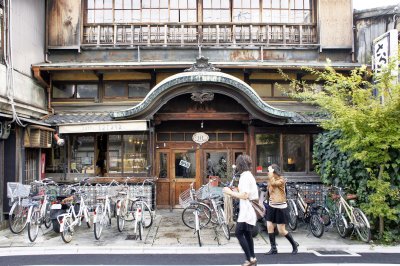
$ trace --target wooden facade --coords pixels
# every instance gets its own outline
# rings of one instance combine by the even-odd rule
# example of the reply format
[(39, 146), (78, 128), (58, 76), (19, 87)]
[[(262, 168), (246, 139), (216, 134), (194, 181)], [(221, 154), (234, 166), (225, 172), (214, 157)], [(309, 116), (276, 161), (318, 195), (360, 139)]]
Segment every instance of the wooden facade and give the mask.
[[(47, 152), (46, 175), (68, 181), (90, 175), (102, 183), (107, 178), (121, 178), (127, 176), (142, 178), (153, 176), (157, 178), (157, 207), (170, 208), (179, 206), (178, 196), (194, 181), (197, 188), (207, 181), (207, 158), (211, 158), (213, 174), (226, 181), (232, 176), (231, 166), (239, 154), (249, 154), (253, 161), (253, 171), (259, 181), (265, 180), (267, 166), (272, 163), (279, 163), (289, 180), (319, 182), (312, 165), (312, 144), (320, 130), (317, 122), (313, 117), (314, 107), (294, 101), (285, 95), (284, 90), (290, 84), (277, 72), (280, 68), (292, 78), (314, 81), (314, 77), (303, 74), (301, 66), (324, 68), (326, 58), (330, 58), (335, 68), (345, 71), (353, 69), (356, 65), (352, 60), (351, 1), (341, 1), (341, 6), (322, 0), (239, 1), (187, 0), (183, 6), (175, 6), (173, 1), (164, 1), (169, 5), (147, 6), (144, 2), (137, 6), (131, 1), (100, 1), (96, 0), (74, 1), (52, 0), (47, 4), (47, 45), (50, 62), (32, 66), (37, 78), (45, 81), (50, 85), (49, 100), (54, 113), (44, 121), (53, 125), (66, 141), (65, 147), (55, 147)], [(193, 137), (200, 133), (209, 139), (203, 143), (195, 142)], [(247, 2), (246, 6), (234, 6), (239, 3)], [(213, 9), (220, 17), (213, 17)], [(334, 17), (332, 10), (340, 10)]]

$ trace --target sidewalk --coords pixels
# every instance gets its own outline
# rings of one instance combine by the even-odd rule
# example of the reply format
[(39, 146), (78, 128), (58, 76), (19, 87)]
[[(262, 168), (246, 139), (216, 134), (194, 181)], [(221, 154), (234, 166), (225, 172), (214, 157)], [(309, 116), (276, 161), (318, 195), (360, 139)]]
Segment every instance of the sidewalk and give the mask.
[[(72, 241), (68, 244), (64, 243), (59, 234), (55, 233), (51, 228), (42, 230), (33, 244), (29, 241), (26, 230), (18, 235), (12, 234), (9, 229), (0, 231), (0, 256), (23, 254), (118, 254), (174, 254), (203, 253), (207, 254), (222, 253), (241, 253), (242, 251), (236, 238), (232, 235), (231, 239), (227, 240), (221, 231), (216, 228), (206, 228), (201, 231), (203, 246), (199, 247), (197, 237), (192, 229), (187, 228), (181, 220), (181, 210), (158, 210), (152, 227), (145, 230), (145, 240), (132, 240), (133, 228), (131, 223), (127, 223), (125, 231), (121, 233), (116, 228), (116, 218), (112, 219), (112, 227), (104, 229), (100, 240), (95, 240), (93, 230), (88, 228), (85, 223), (78, 229)], [(362, 243), (357, 240), (342, 239), (336, 232), (336, 228), (329, 228), (319, 240), (310, 234), (304, 225), (300, 224), (299, 228), (292, 233), (295, 239), (300, 245), (299, 252), (325, 253), (335, 255), (339, 251), (350, 256), (356, 253), (382, 252), (387, 253), (400, 253), (399, 247), (388, 247)], [(269, 248), (269, 241), (266, 232), (262, 231), (254, 240), (256, 253), (265, 253)], [(288, 241), (283, 237), (277, 236), (278, 253), (286, 253), (291, 252), (291, 247)]]

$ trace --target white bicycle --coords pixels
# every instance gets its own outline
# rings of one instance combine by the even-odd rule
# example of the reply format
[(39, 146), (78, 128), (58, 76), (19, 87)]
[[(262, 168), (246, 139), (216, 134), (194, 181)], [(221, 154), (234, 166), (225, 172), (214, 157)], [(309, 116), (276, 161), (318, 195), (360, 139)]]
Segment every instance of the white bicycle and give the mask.
[(118, 192), (121, 188), (115, 180), (112, 180), (109, 185), (103, 186), (97, 183), (96, 187), (97, 193), (102, 193), (102, 191), (107, 190), (104, 196), (97, 197), (98, 203), (93, 216), (94, 232), (95, 239), (98, 240), (100, 239), (103, 229), (106, 226), (111, 225), (111, 219), (112, 215), (111, 208), (111, 197), (114, 197), (118, 195)]
[(84, 196), (85, 192), (81, 191), (75, 192), (75, 197), (80, 197), (79, 205), (79, 209), (77, 213), (75, 208), (79, 204), (73, 204), (72, 203), (67, 213), (59, 215), (57, 219), (60, 224), (60, 233), (62, 238), (65, 243), (69, 243), (72, 239), (75, 232), (75, 226), (81, 226), (83, 219), (86, 223), (88, 228), (92, 227), (91, 226), (91, 221), (89, 213), (89, 209), (85, 202)]

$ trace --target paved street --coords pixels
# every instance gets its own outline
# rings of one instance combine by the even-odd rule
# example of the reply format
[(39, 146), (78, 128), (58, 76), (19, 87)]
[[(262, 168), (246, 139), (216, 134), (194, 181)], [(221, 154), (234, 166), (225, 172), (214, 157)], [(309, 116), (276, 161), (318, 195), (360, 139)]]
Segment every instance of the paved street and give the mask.
[[(65, 244), (59, 235), (49, 229), (44, 230), (44, 234), (40, 233), (35, 243), (30, 243), (26, 232), (19, 235), (13, 235), (8, 229), (0, 232), (0, 256), (3, 256), (1, 265), (95, 265), (99, 264), (112, 265), (237, 265), (243, 262), (243, 255), (240, 247), (235, 237), (228, 241), (214, 228), (207, 228), (201, 231), (203, 242), (203, 247), (198, 246), (197, 238), (191, 229), (185, 227), (181, 220), (181, 210), (171, 212), (167, 210), (156, 211), (156, 218), (152, 227), (146, 231), (146, 238), (141, 241), (132, 239), (132, 227), (122, 233), (118, 232), (114, 219), (111, 227), (104, 231), (100, 240), (95, 240), (93, 230), (87, 228), (85, 223), (77, 231), (71, 243)], [(255, 248), (260, 265), (265, 264), (290, 264), (329, 263), (339, 264), (348, 263), (394, 264), (400, 262), (400, 252), (398, 247), (386, 247), (363, 243), (356, 240), (343, 239), (339, 237), (335, 230), (331, 228), (319, 239), (307, 233), (306, 227), (302, 226), (292, 234), (300, 244), (299, 250), (300, 254), (293, 256), (288, 253), (292, 250), (287, 240), (281, 237), (277, 238), (279, 254), (273, 257), (262, 255), (269, 247), (266, 233), (262, 232), (255, 239)], [(161, 256), (151, 256), (147, 254), (165, 254)], [(68, 254), (76, 254), (76, 256), (68, 256)]]

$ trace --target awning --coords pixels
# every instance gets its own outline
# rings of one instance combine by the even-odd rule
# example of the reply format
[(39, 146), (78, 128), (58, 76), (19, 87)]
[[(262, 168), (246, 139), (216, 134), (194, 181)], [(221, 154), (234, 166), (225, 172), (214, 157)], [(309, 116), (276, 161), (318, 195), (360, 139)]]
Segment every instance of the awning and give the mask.
[(147, 121), (145, 120), (133, 120), (129, 121), (118, 121), (86, 123), (79, 123), (63, 124), (59, 125), (59, 134), (80, 133), (87, 133), (92, 132), (96, 133), (109, 132), (115, 132), (138, 131), (144, 131), (148, 130)]

